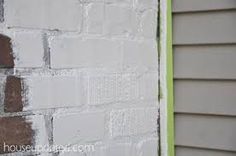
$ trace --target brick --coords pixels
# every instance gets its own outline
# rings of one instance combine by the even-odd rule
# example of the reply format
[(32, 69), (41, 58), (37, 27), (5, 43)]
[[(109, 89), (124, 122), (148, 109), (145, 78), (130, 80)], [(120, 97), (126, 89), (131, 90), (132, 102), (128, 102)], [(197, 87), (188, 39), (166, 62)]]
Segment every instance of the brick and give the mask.
[(139, 142), (137, 146), (137, 152), (136, 156), (158, 156), (158, 139), (152, 138), (154, 139), (149, 139), (142, 141)]
[(109, 146), (106, 153), (106, 156), (132, 156), (133, 148), (132, 150), (132, 145), (127, 143), (123, 143), (125, 144), (114, 144)]
[(14, 58), (12, 53), (12, 49), (11, 40), (10, 38), (2, 34), (0, 34), (0, 68), (2, 67), (9, 68), (13, 68), (14, 66)]
[(26, 95), (26, 99), (28, 99), (28, 105), (23, 109), (25, 110), (29, 110), (46, 109), (50, 108), (69, 107), (73, 107), (80, 106), (82, 103), (81, 98), (82, 100), (82, 90), (83, 92), (81, 85), (83, 84), (79, 79), (79, 78), (74, 75), (53, 75), (55, 76), (49, 75), (41, 75), (37, 76), (29, 76), (24, 78), (24, 83), (27, 87), (28, 89), (28, 94)]
[(54, 144), (58, 145), (62, 145), (73, 144), (77, 142), (92, 141), (96, 141), (101, 140), (104, 138), (105, 128), (105, 116), (103, 112), (94, 112), (90, 113), (72, 114), (57, 116), (56, 115), (53, 119), (53, 128)]
[(71, 152), (64, 152), (59, 154), (59, 156), (88, 156), (84, 154), (85, 153), (79, 152), (69, 151)]
[(54, 38), (50, 43), (51, 55), (51, 67), (54, 68), (70, 68), (87, 67), (91, 68), (102, 67), (107, 67), (112, 69), (115, 68), (120, 68), (121, 66), (121, 59), (122, 54), (120, 50), (120, 46), (119, 42), (109, 40), (101, 39), (91, 39), (83, 40), (79, 38), (75, 37), (62, 37), (58, 38)]
[(20, 146), (26, 145), (30, 145), (34, 147), (36, 145), (46, 145), (48, 144), (47, 140), (46, 131), (44, 125), (44, 120), (42, 116), (26, 116), (24, 117), (0, 117), (0, 126), (1, 124), (0, 131), (0, 153), (9, 153), (12, 151), (8, 150), (8, 147), (6, 145), (5, 148), (4, 150), (4, 142), (7, 145), (14, 145), (20, 148)]
[(140, 34), (144, 37), (149, 38), (156, 39), (157, 35), (157, 11), (151, 10), (147, 10), (149, 11), (144, 12), (141, 18), (141, 29)]
[(158, 112), (157, 108), (144, 108), (146, 109), (140, 108), (136, 108), (138, 109), (131, 109), (113, 110), (110, 114), (110, 131), (111, 137), (116, 138), (116, 137), (129, 136), (141, 134), (150, 133), (157, 133), (157, 126)]
[(39, 67), (43, 67), (44, 63), (43, 59), (44, 55), (44, 49), (42, 36), (40, 33), (32, 32), (33, 33), (29, 32), (25, 33), (26, 32), (18, 32), (20, 33), (15, 33), (13, 41), (14, 46), (13, 49), (15, 57), (15, 67), (21, 68), (25, 67), (34, 68)]
[(137, 31), (137, 27), (138, 25), (136, 17), (136, 15), (132, 9), (127, 7), (123, 7), (117, 6), (108, 5), (105, 9), (106, 14), (105, 21), (105, 34), (112, 35), (123, 35), (132, 34)]
[(135, 41), (125, 41), (123, 46), (124, 52), (123, 51), (124, 55), (123, 57), (124, 59), (123, 61), (124, 67), (129, 67), (144, 68), (142, 67), (151, 68), (156, 68), (157, 70), (158, 64), (158, 54), (157, 45), (156, 41), (152, 40), (150, 41), (139, 41), (141, 42)]
[(20, 0), (11, 0), (9, 1), (5, 1), (5, 21), (8, 27), (34, 28), (45, 29), (55, 29), (69, 31), (74, 31), (78, 30), (81, 26), (82, 20), (82, 7), (78, 0), (24, 0), (18, 1)]
[(4, 111), (7, 112), (13, 112), (22, 111), (23, 107), (22, 95), (21, 94), (22, 90), (21, 79), (17, 77), (13, 76), (8, 76), (6, 80), (5, 89), (4, 107)]
[(137, 6), (140, 10), (143, 10), (152, 8), (153, 9), (157, 9), (158, 7), (158, 1), (156, 0), (136, 0)]
[(99, 73), (89, 74), (88, 77), (88, 86), (87, 84), (88, 98), (87, 96), (88, 102), (86, 102), (90, 105), (94, 105), (109, 104), (119, 102), (135, 101), (135, 102), (143, 100), (157, 100), (158, 94), (158, 73), (156, 72), (128, 72), (126, 73)]
[(131, 4), (132, 0), (105, 0), (105, 2), (109, 3), (118, 4)]
[(88, 30), (86, 30), (90, 33), (97, 34), (101, 34), (103, 33), (104, 25), (105, 11), (104, 13), (105, 9), (105, 8), (103, 3), (96, 3), (89, 5), (88, 10)]

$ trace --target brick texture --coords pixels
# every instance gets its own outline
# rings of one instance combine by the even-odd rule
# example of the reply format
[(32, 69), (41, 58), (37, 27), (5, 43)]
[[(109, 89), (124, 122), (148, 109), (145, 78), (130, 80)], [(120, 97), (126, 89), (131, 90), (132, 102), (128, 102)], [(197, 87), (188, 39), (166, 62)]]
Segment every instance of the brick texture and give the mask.
[(17, 77), (12, 76), (8, 76), (6, 80), (5, 89), (4, 107), (4, 111), (7, 112), (13, 112), (22, 111), (23, 109), (22, 93), (22, 90), (21, 79)]
[(33, 28), (40, 29), (55, 29), (69, 31), (78, 31), (81, 25), (82, 15), (82, 11), (81, 4), (76, 0), (49, 0), (20, 0), (22, 1), (14, 0), (5, 1), (5, 18), (6, 24), (10, 27)]
[[(22, 146), (29, 145), (33, 148), (37, 145), (47, 145), (47, 142), (45, 134), (44, 120), (43, 120), (42, 116), (19, 116), (17, 117), (0, 117), (0, 154), (5, 153), (11, 153), (18, 150), (13, 150), (16, 148), (20, 149)], [(13, 148), (8, 147), (7, 145), (14, 145), (15, 147)], [(4, 145), (5, 142), (5, 147)]]
[[(101, 140), (104, 138), (105, 130), (105, 117), (103, 112), (96, 112), (92, 113), (88, 113), (69, 115), (59, 116), (55, 116), (53, 120), (53, 124), (54, 140), (55, 144), (64, 145), (65, 145), (78, 142), (92, 141)], [(61, 128), (64, 127), (63, 129)], [(63, 135), (66, 134), (68, 135)]]
[[(0, 118), (0, 122), (1, 126), (0, 131), (0, 140), (1, 146), (0, 153), (8, 153), (11, 151), (6, 148), (4, 150), (4, 143), (7, 145), (19, 145), (17, 146), (24, 145), (32, 145), (33, 143), (34, 132), (32, 129), (32, 123), (27, 122), (23, 117), (8, 117), (10, 118), (4, 117), (6, 118), (2, 117), (4, 118)], [(17, 127), (17, 132), (16, 130)]]
[(149, 109), (151, 108), (147, 109), (129, 109), (112, 111), (110, 114), (110, 131), (111, 137), (128, 136), (132, 135), (143, 134), (157, 131), (157, 125), (158, 113), (157, 108)]
[[(33, 152), (13, 152), (11, 156), (26, 155), (91, 156), (151, 156), (158, 155), (158, 121), (159, 117), (158, 88), (158, 67), (158, 48), (156, 39), (157, 25), (157, 11), (158, 7), (157, 0), (4, 0), (0, 0), (0, 154), (11, 151), (3, 151), (3, 143), (21, 146), (30, 144), (34, 147), (38, 145), (62, 146), (58, 149), (54, 148), (49, 151), (44, 151), (37, 149)], [(75, 145), (80, 145), (91, 144), (95, 146), (95, 151), (73, 152), (65, 152)]]
[(0, 34), (0, 68), (5, 67), (9, 68), (13, 68), (14, 66), (14, 60), (12, 52), (11, 41), (12, 40), (8, 37), (2, 34)]

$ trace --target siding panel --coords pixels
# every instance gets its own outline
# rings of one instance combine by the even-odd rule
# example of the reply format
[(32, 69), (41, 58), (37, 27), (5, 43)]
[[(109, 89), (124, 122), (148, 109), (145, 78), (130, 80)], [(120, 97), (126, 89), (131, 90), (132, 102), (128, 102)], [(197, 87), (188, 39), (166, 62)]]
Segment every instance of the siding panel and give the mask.
[(203, 149), (190, 148), (182, 147), (177, 147), (176, 150), (176, 155), (179, 156), (235, 156), (236, 154), (236, 152), (230, 152), (222, 151), (218, 151)]
[(236, 45), (215, 45), (211, 46), (207, 45), (209, 46), (175, 46), (174, 49), (174, 74), (175, 78), (201, 78), (226, 79), (236, 79)]
[(212, 114), (227, 115), (231, 115), (236, 116), (236, 81), (208, 81), (188, 80), (175, 80), (174, 86), (175, 98), (175, 112), (195, 113), (204, 114)]
[(232, 9), (236, 8), (236, 1), (234, 0), (174, 0), (173, 3), (173, 12), (181, 12), (198, 11), (206, 11), (213, 10), (228, 9)]
[(177, 114), (175, 118), (176, 124), (176, 128), (175, 126), (176, 132), (176, 145), (186, 146), (197, 147), (207, 147), (211, 149), (225, 150), (232, 151), (236, 151), (236, 137), (235, 133), (236, 127), (236, 118), (232, 117), (227, 117), (209, 116), (189, 115)]
[(203, 44), (232, 43), (236, 43), (236, 21), (235, 19), (236, 15), (236, 11), (220, 11), (216, 12), (209, 12), (195, 13), (179, 14), (175, 14), (173, 17), (173, 42), (175, 45), (188, 44)]
[(174, 74), (175, 108), (176, 152), (176, 156), (231, 156), (236, 155), (236, 60), (236, 0), (173, 0), (173, 33), (174, 55)]

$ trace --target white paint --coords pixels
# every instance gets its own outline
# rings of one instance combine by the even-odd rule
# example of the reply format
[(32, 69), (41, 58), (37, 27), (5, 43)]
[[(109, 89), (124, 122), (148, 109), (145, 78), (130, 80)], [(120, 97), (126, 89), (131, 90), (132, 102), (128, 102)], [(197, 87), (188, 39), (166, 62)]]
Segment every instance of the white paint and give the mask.
[(51, 39), (50, 43), (51, 49), (51, 58), (52, 68), (69, 68), (88, 67), (92, 68), (99, 67), (118, 68), (121, 67), (121, 58), (120, 43), (115, 41), (104, 39), (86, 39), (84, 40), (78, 37), (59, 37)]
[(82, 143), (86, 141), (94, 141), (101, 140), (104, 138), (105, 132), (105, 116), (104, 112), (91, 112), (89, 113), (70, 114), (64, 115), (54, 116), (53, 124), (54, 144), (57, 145), (69, 145), (77, 143)]
[(158, 58), (157, 49), (157, 45), (155, 40), (147, 40), (143, 41), (124, 41), (123, 44), (123, 66), (126, 67), (131, 67), (131, 68), (135, 67), (141, 69), (144, 67), (149, 68), (153, 68), (157, 70), (158, 66), (158, 61), (157, 63)]
[(12, 35), (13, 39), (12, 42), (13, 46), (13, 50), (15, 58), (14, 59), (14, 63), (16, 68), (26, 68), (26, 67), (30, 68), (43, 67), (44, 63), (43, 56), (44, 58), (44, 51), (42, 35), (40, 32), (17, 32)]
[(128, 72), (126, 73), (99, 73), (89, 74), (88, 77), (87, 93), (88, 93), (87, 97), (87, 101), (89, 105), (98, 105), (111, 104), (115, 102), (122, 102), (141, 101), (148, 100), (157, 100), (158, 88), (158, 76), (157, 72)]
[(131, 34), (137, 31), (137, 25), (138, 27), (137, 18), (135, 12), (131, 9), (127, 7), (113, 6), (107, 5), (105, 12), (106, 12), (105, 19), (105, 34), (110, 35), (124, 35)]
[[(4, 3), (5, 15), (5, 22), (0, 25), (0, 32), (10, 36), (12, 40), (16, 66), (12, 72), (24, 78), (24, 84), (26, 104), (23, 111), (17, 114), (31, 113), (49, 116), (53, 115), (53, 126), (47, 120), (47, 131), (43, 126), (45, 121), (40, 118), (28, 119), (34, 122), (33, 126), (37, 131), (36, 144), (44, 144), (48, 134), (53, 134), (54, 144), (71, 145), (89, 142), (101, 144), (95, 152), (86, 154), (90, 156), (109, 156), (113, 155), (132, 156), (151, 156), (156, 154), (158, 143), (154, 140), (158, 139), (157, 131), (158, 127), (157, 123), (159, 106), (158, 101), (158, 58), (156, 36), (157, 0), (47, 0), (9, 0)], [(85, 154), (73, 153), (60, 153), (60, 155), (80, 155), (85, 156)], [(41, 38), (44, 33), (44, 42)], [(45, 60), (49, 60), (46, 64)]]
[(149, 139), (139, 142), (137, 146), (137, 154), (135, 155), (140, 156), (158, 156), (158, 141), (157, 137), (156, 139), (151, 138), (153, 139)]
[(102, 3), (96, 3), (94, 4), (90, 4), (87, 9), (87, 13), (88, 23), (87, 32), (97, 34), (102, 34), (104, 30), (104, 25), (105, 25), (104, 21), (105, 19), (105, 5)]
[(113, 144), (109, 146), (106, 152), (106, 156), (130, 156), (134, 154), (132, 154), (133, 152), (132, 145), (128, 143), (123, 144), (119, 144), (119, 143), (117, 144)]
[(145, 109), (131, 109), (115, 110), (110, 113), (110, 136), (114, 138), (122, 136), (130, 136), (140, 134), (151, 133), (155, 133), (157, 130), (157, 126), (158, 112), (158, 108), (147, 108)]
[(27, 123), (33, 123), (31, 124), (32, 128), (33, 132), (34, 130), (34, 137), (33, 135), (34, 141), (33, 139), (34, 144), (37, 148), (38, 145), (38, 147), (44, 145), (49, 145), (48, 138), (46, 130), (44, 117), (41, 115), (32, 115), (30, 116), (26, 116), (25, 118)]
[(77, 107), (83, 104), (83, 93), (83, 89), (82, 87), (83, 83), (79, 76), (75, 75), (58, 75), (60, 76), (54, 75), (36, 75), (34, 76), (28, 76), (24, 78), (24, 85), (27, 86), (28, 94), (25, 95), (27, 100), (28, 99), (29, 99), (28, 104), (24, 109), (25, 110), (29, 110), (46, 109), (50, 108), (67, 107)]
[(56, 29), (68, 31), (76, 31), (80, 29), (82, 20), (82, 9), (81, 5), (78, 0), (24, 0), (18, 1), (20, 0), (8, 0), (4, 2), (5, 10), (4, 8), (5, 14), (5, 18), (6, 24), (10, 27), (30, 28), (43, 29)]

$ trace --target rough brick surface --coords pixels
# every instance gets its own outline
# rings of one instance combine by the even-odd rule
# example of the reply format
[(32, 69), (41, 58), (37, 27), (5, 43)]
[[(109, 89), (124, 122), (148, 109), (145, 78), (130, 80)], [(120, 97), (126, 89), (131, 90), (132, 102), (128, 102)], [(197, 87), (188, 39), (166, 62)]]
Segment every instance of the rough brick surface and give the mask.
[(21, 79), (17, 77), (13, 76), (8, 76), (6, 80), (5, 89), (4, 107), (4, 111), (7, 112), (13, 112), (22, 111), (23, 107), (22, 94), (22, 90)]
[(100, 73), (88, 75), (88, 83), (87, 87), (88, 87), (87, 91), (88, 91), (87, 97), (88, 101), (87, 101), (89, 105), (112, 104), (110, 103), (117, 102), (126, 102), (146, 100), (155, 100), (157, 96), (158, 92), (158, 79), (157, 81), (158, 74), (156, 73), (130, 72), (132, 73), (104, 73), (102, 74)]
[(112, 111), (110, 114), (110, 131), (111, 137), (128, 136), (132, 135), (143, 134), (157, 131), (157, 126), (158, 112), (157, 108), (149, 108), (147, 109), (128, 109)]
[(96, 112), (92, 113), (74, 114), (69, 115), (59, 116), (55, 116), (53, 120), (54, 143), (55, 144), (68, 145), (80, 142), (89, 141), (93, 141), (100, 140), (104, 138), (105, 130), (105, 117), (104, 112)]
[[(6, 143), (8, 145), (33, 145), (34, 133), (34, 132), (32, 129), (32, 123), (27, 122), (23, 117), (14, 117), (4, 118), (0, 118), (1, 127), (0, 130), (0, 137), (1, 147), (0, 152), (3, 153), (7, 153), (11, 151), (6, 148), (4, 150), (4, 143)], [(15, 128), (17, 128), (17, 132), (16, 130)]]
[(130, 8), (113, 6), (107, 6), (105, 12), (106, 12), (105, 21), (105, 34), (112, 35), (132, 34), (137, 31), (137, 25), (138, 27), (137, 18), (135, 14)]
[(81, 5), (78, 0), (65, 0), (67, 1), (61, 0), (20, 0), (22, 1), (14, 0), (6, 1), (5, 2), (5, 18), (6, 24), (10, 27), (33, 28), (52, 29), (56, 29), (68, 31), (78, 31), (81, 26), (82, 14), (82, 10)]
[[(158, 106), (158, 50), (156, 38), (157, 22), (157, 0), (4, 0), (0, 0), (0, 135), (0, 144), (4, 141), (10, 144), (21, 145), (25, 144), (40, 145), (68, 145), (59, 149), (54, 149), (50, 152), (37, 150), (37, 155), (82, 156), (157, 156), (158, 144)], [(95, 145), (95, 152), (69, 152), (62, 151), (76, 145), (86, 144), (89, 143)], [(35, 155), (35, 153), (24, 153), (20, 152), (12, 154), (12, 156), (25, 155)], [(1, 147), (0, 153), (3, 153)]]
[(14, 66), (14, 60), (12, 52), (11, 39), (8, 37), (2, 34), (0, 34), (0, 68), (5, 67), (9, 68), (13, 68)]
[(29, 110), (46, 109), (50, 108), (67, 107), (74, 107), (78, 106), (82, 104), (82, 86), (81, 88), (82, 83), (79, 77), (73, 76), (61, 76), (43, 75), (45, 76), (40, 75), (36, 76), (25, 77), (24, 80), (24, 84), (28, 89), (28, 93), (25, 95), (28, 100), (29, 98), (28, 105), (23, 109), (25, 110)]
[(158, 154), (158, 139), (152, 138), (154, 139), (149, 139), (139, 142), (139, 143), (136, 148), (137, 148), (137, 151), (136, 155), (139, 156), (157, 156)]
[(45, 145), (47, 144), (47, 138), (46, 136), (43, 118), (40, 116), (27, 116), (23, 117), (0, 117), (0, 144), (0, 153), (7, 153), (12, 152), (7, 146), (3, 147), (5, 142), (5, 145), (13, 145), (18, 146), (19, 149), (21, 147), (19, 146), (27, 145), (31, 145), (32, 147), (38, 144)]

